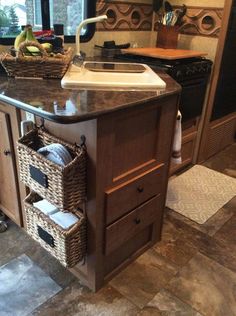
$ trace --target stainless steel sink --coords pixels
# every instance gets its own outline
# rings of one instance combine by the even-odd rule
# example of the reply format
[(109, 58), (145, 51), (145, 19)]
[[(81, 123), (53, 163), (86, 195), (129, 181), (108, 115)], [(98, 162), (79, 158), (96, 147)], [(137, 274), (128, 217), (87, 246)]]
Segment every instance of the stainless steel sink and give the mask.
[(146, 90), (154, 90), (166, 87), (166, 83), (148, 66), (144, 64), (132, 63), (120, 63), (98, 62), (88, 62), (83, 63), (81, 67), (71, 64), (61, 82), (62, 87), (71, 89), (75, 88), (98, 89), (103, 89)]

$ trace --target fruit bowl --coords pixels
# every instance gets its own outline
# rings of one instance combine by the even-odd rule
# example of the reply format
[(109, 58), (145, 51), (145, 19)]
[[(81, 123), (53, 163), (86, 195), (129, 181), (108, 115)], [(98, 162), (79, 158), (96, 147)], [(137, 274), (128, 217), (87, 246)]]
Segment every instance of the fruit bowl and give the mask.
[[(65, 73), (70, 63), (72, 56), (73, 51), (70, 47), (64, 51), (64, 54), (60, 53), (54, 54), (52, 57), (45, 49), (42, 45), (34, 41), (25, 41), (20, 44), (15, 57), (11, 53), (7, 52), (0, 55), (0, 61), (6, 72), (8, 76), (13, 77), (26, 77), (49, 78), (57, 78), (61, 79)], [(34, 55), (27, 50), (27, 47), (35, 47), (39, 49), (39, 54)], [(30, 53), (30, 55), (27, 54)]]

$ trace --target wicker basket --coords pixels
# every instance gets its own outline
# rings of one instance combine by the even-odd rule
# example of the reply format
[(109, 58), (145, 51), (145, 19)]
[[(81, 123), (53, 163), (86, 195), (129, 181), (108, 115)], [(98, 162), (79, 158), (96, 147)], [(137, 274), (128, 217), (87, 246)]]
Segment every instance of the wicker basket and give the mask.
[[(17, 147), (19, 162), (20, 180), (33, 190), (63, 211), (63, 210), (70, 211), (77, 207), (85, 198), (86, 192), (86, 150), (85, 146), (78, 146), (67, 143), (53, 136), (40, 127), (32, 130), (19, 139), (17, 143)], [(37, 149), (53, 143), (59, 143), (66, 147), (70, 153), (73, 160), (65, 166), (59, 165), (49, 160), (37, 152)]]
[[(2, 65), (6, 71), (7, 75), (13, 77), (29, 77), (52, 78), (62, 78), (66, 71), (72, 58), (72, 49), (68, 48), (64, 55), (61, 54), (55, 55), (59, 57), (50, 57), (42, 46), (38, 43), (28, 41), (30, 42), (24, 42), (20, 45), (19, 50), (17, 57), (13, 57), (8, 53), (4, 53), (0, 55), (0, 60)], [(41, 53), (41, 56), (24, 56), (24, 51), (27, 46), (33, 46), (38, 47)]]
[(50, 219), (49, 217), (33, 206), (33, 203), (38, 201), (42, 198), (32, 191), (29, 196), (27, 196), (24, 202), (26, 218), (27, 231), (33, 238), (35, 240), (52, 255), (58, 259), (65, 267), (71, 268), (84, 258), (86, 251), (86, 221), (84, 215), (80, 211), (76, 210), (73, 211), (73, 214), (77, 216), (79, 220), (77, 223), (67, 230), (65, 230)]

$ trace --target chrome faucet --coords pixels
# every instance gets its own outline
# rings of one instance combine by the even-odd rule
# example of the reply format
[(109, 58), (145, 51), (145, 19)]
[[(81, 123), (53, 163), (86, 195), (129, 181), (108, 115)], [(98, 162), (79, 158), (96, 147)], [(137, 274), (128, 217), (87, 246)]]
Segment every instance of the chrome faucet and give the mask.
[(76, 53), (73, 59), (72, 63), (78, 66), (81, 66), (83, 62), (84, 58), (81, 54), (80, 49), (80, 36), (81, 30), (86, 24), (100, 22), (107, 19), (107, 15), (101, 15), (103, 16), (99, 16), (91, 18), (86, 19), (81, 22), (77, 28), (76, 33)]

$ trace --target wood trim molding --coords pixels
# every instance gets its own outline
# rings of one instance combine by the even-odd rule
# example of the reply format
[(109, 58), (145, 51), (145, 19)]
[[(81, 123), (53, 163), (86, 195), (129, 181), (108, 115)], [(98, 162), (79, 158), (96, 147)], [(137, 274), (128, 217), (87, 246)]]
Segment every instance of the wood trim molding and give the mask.
[[(206, 7), (202, 7), (188, 6), (187, 8), (187, 12), (183, 19), (183, 23), (180, 28), (179, 31), (181, 34), (196, 35), (212, 37), (219, 37), (222, 21), (223, 12), (223, 8)], [(154, 23), (154, 30), (157, 31), (158, 29), (158, 16), (159, 15), (155, 14)], [(181, 7), (179, 6), (174, 6), (175, 10)]]
[(217, 88), (217, 84), (219, 76), (222, 59), (223, 53), (227, 32), (228, 26), (233, 0), (226, 0), (225, 3), (222, 20), (222, 26), (218, 42), (215, 59), (218, 62), (214, 64), (213, 70), (211, 78), (210, 87), (208, 98), (206, 106), (206, 110), (205, 114), (201, 123), (201, 133), (199, 136), (198, 153), (197, 158), (197, 162), (200, 163), (204, 161), (209, 158), (208, 145), (208, 140), (210, 133), (210, 121), (214, 103), (215, 95)]
[(152, 31), (152, 24), (153, 10), (152, 5), (148, 4), (132, 3), (125, 2), (109, 1), (109, 2), (102, 0), (97, 2), (97, 15), (107, 14), (108, 20), (101, 23), (96, 24), (97, 31)]

